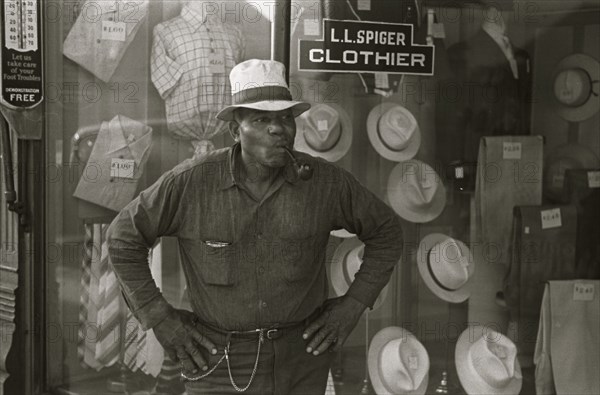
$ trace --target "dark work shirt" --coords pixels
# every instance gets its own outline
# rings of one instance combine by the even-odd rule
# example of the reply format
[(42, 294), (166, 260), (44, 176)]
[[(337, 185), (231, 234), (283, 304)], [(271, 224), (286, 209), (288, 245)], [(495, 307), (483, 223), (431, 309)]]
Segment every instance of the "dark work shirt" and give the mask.
[(368, 306), (372, 306), (400, 258), (403, 244), (401, 225), (395, 213), (346, 171), (332, 164), (302, 153), (296, 153), (297, 157), (313, 166), (315, 175), (307, 181), (299, 179), (292, 165), (286, 166), (261, 200), (256, 198), (244, 187), (251, 179), (241, 180), (240, 145), (211, 152), (201, 158), (185, 161), (167, 173), (120, 212), (108, 229), (109, 256), (131, 310), (146, 330), (163, 320), (171, 308), (154, 283), (148, 264), (148, 250), (160, 236), (174, 236), (178, 238), (181, 263), (186, 276), (191, 305), (198, 318), (226, 330), (247, 330), (271, 325), (298, 322), (306, 318), (326, 300), (328, 292), (326, 269), (326, 247), (331, 230), (343, 228), (357, 235), (366, 244), (362, 266), (347, 294)]

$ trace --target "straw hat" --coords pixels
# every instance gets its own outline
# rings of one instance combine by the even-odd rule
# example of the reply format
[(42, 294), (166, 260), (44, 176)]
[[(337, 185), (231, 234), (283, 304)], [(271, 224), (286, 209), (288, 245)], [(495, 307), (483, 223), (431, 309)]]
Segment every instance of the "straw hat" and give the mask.
[(369, 347), (368, 356), (368, 370), (374, 390), (379, 395), (398, 395), (402, 394), (419, 395), (424, 394), (428, 385), (428, 375), (430, 363), (428, 354), (426, 349), (416, 338), (413, 334), (401, 327), (388, 327), (379, 331), (374, 337)]
[(417, 223), (422, 223), (431, 221), (440, 215), (445, 206), (446, 200), (446, 191), (442, 181), (434, 169), (425, 163), (417, 160), (412, 160), (400, 163), (394, 167), (388, 179), (387, 192), (387, 196), (391, 206), (401, 217), (409, 221)]
[(291, 108), (295, 117), (301, 114), (310, 108), (310, 103), (293, 100), (285, 78), (285, 67), (280, 61), (251, 59), (238, 64), (231, 70), (230, 79), (232, 94), (232, 104), (224, 108), (217, 114), (216, 118), (226, 121), (232, 121), (234, 109), (241, 107), (265, 111), (280, 111)]
[(598, 112), (600, 105), (598, 82), (600, 78), (600, 63), (594, 58), (588, 55), (582, 54), (572, 54), (563, 59), (558, 63), (554, 72), (554, 96), (558, 114), (568, 121), (575, 122), (582, 121), (589, 118)]
[(399, 162), (408, 160), (414, 157), (420, 146), (421, 137), (417, 121), (413, 114), (401, 105), (394, 103), (386, 102), (378, 105), (371, 110), (367, 119), (367, 129), (369, 139), (374, 149), (383, 157), (389, 160)]
[[(364, 245), (357, 237), (346, 239), (338, 246), (334, 252), (330, 267), (330, 276), (332, 285), (336, 295), (341, 296), (346, 294), (352, 283), (355, 275), (358, 271), (362, 262), (364, 249)], [(388, 290), (387, 284), (380, 293), (373, 306), (373, 310), (379, 308), (385, 300)]]
[(440, 233), (434, 233), (424, 237), (419, 246), (417, 258), (418, 268), (421, 276), (428, 288), (437, 296), (446, 301), (453, 303), (460, 303), (469, 298), (470, 292), (467, 286), (469, 280), (473, 275), (475, 268), (473, 257), (468, 247), (462, 242)]
[(296, 127), (295, 149), (316, 156), (320, 157), (332, 162), (339, 160), (348, 152), (352, 142), (352, 124), (348, 115), (344, 109), (335, 104), (325, 104), (323, 103), (314, 105), (296, 119)]
[(495, 395), (514, 395), (519, 394), (522, 384), (522, 378), (521, 369), (517, 357), (517, 349), (513, 342), (505, 336), (498, 332), (481, 326), (471, 326), (462, 333), (457, 342), (455, 353), (455, 363), (460, 381), (467, 394), (478, 395), (490, 394)]

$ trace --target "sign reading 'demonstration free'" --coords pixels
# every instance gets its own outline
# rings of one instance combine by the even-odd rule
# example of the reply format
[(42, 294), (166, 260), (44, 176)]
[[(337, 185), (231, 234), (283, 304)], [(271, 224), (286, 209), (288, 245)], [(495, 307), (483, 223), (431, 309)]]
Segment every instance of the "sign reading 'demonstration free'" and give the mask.
[(413, 25), (388, 23), (323, 19), (323, 36), (321, 40), (299, 40), (299, 70), (306, 71), (353, 72), (376, 72), (422, 75), (433, 75), (434, 69), (434, 45), (419, 45), (413, 43)]
[(1, 45), (0, 54), (0, 102), (11, 108), (30, 108), (35, 106), (43, 100), (43, 76), (41, 23), (42, 19), (40, 5), (41, 0), (0, 0), (0, 15), (1, 19), (0, 28)]

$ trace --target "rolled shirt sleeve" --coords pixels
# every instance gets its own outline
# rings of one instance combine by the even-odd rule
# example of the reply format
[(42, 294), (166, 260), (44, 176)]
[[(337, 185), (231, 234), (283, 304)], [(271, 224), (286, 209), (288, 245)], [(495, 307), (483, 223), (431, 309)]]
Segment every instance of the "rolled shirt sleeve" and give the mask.
[(403, 249), (403, 234), (400, 220), (394, 211), (381, 200), (366, 188), (351, 174), (342, 170), (340, 194), (339, 198), (341, 211), (338, 217), (338, 225), (355, 234), (365, 245), (362, 265), (349, 289), (347, 295), (372, 308), (378, 296), (389, 280), (395, 266), (400, 260)]
[(133, 314), (141, 324), (144, 330), (148, 330), (162, 321), (169, 313), (172, 308), (169, 303), (165, 300), (152, 277), (148, 262), (149, 249), (153, 246), (158, 237), (170, 235), (174, 233), (177, 226), (178, 207), (173, 178), (173, 174), (167, 173), (152, 186), (143, 192), (120, 212), (110, 225), (107, 231), (107, 237), (109, 260), (119, 280), (124, 297)]
[(167, 50), (162, 33), (162, 26), (158, 25), (154, 28), (153, 35), (153, 43), (151, 55), (151, 79), (162, 98), (166, 99), (170, 94), (179, 81), (183, 73), (182, 66), (179, 64), (168, 55)]

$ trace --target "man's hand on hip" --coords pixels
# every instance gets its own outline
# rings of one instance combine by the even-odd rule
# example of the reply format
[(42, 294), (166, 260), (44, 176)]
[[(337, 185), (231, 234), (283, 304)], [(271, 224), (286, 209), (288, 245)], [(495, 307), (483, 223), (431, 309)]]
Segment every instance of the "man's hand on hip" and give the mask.
[(315, 355), (319, 355), (327, 350), (336, 351), (340, 350), (343, 344), (356, 325), (367, 306), (355, 299), (349, 296), (343, 296), (338, 298), (328, 299), (324, 304), (324, 310), (305, 330), (303, 334), (303, 339), (310, 339), (306, 351)]
[(216, 354), (217, 350), (211, 340), (201, 334), (193, 323), (194, 316), (191, 312), (184, 310), (173, 309), (169, 316), (152, 328), (157, 339), (172, 360), (176, 361), (180, 361), (185, 371), (193, 373), (197, 373), (199, 369), (206, 370), (208, 369), (207, 363), (200, 352), (200, 347), (207, 349), (209, 353)]

